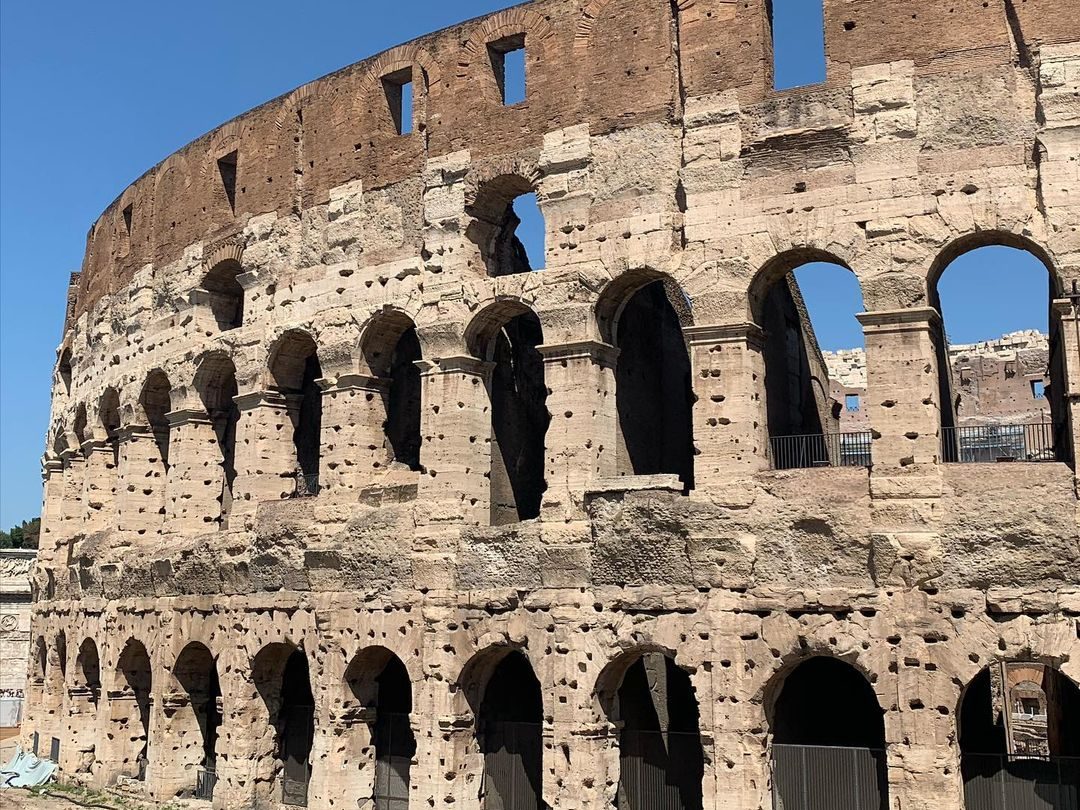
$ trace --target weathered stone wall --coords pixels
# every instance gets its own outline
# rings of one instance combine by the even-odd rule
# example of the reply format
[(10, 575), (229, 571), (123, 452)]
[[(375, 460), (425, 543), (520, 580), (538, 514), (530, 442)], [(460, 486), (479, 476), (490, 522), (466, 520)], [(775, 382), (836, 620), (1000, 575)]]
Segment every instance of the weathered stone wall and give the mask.
[[(146, 763), (146, 789), (162, 800), (193, 787), (194, 689), (173, 671), (190, 642), (212, 654), (221, 687), (216, 806), (276, 805), (281, 790), (273, 727), (282, 699), (274, 680), (292, 648), (306, 655), (315, 705), (310, 805), (339, 807), (370, 800), (372, 707), (352, 705), (345, 672), (358, 653), (384, 646), (404, 662), (412, 688), (413, 806), (481, 807), (482, 755), (476, 739), (478, 696), (501, 651), (522, 650), (543, 689), (543, 798), (553, 809), (610, 807), (618, 785), (618, 719), (604, 702), (636, 654), (664, 652), (692, 677), (705, 756), (704, 806), (771, 807), (769, 767), (777, 692), (800, 661), (819, 654), (845, 659), (869, 680), (884, 716), (892, 808), (959, 810), (957, 710), (965, 684), (994, 660), (1034, 658), (1080, 681), (1080, 560), (1075, 473), (1069, 464), (943, 464), (940, 426), (951, 417), (934, 289), (941, 269), (962, 252), (993, 242), (1027, 248), (1046, 263), (1055, 297), (1080, 275), (1076, 158), (1080, 141), (1080, 21), (1064, 0), (919, 2), (826, 2), (827, 82), (774, 93), (765, 3), (540, 0), (411, 42), (308, 85), (234, 120), (173, 155), (130, 186), (94, 225), (54, 384), (35, 608), (31, 730), (61, 740), (61, 766), (104, 784)], [(872, 466), (771, 469), (768, 374), (776, 333), (763, 329), (770, 291), (802, 262), (827, 258), (849, 267), (862, 285)], [(665, 325), (685, 341), (659, 340), (671, 362), (642, 364), (642, 378), (686, 365), (684, 405), (656, 412), (683, 420), (693, 444), (647, 465), (634, 458), (626, 364), (645, 341), (619, 333), (628, 303), (658, 282)], [(527, 344), (528, 390), (547, 390), (539, 517), (506, 523), (507, 489), (492, 478), (512, 475), (492, 415), (506, 405), (502, 346), (522, 320), (538, 322), (543, 342)], [(390, 360), (412, 329), (420, 348), (419, 465), (401, 463), (385, 427), (396, 410)], [(1052, 313), (1062, 341), (1059, 402), (1069, 451), (1080, 399), (1080, 346), (1075, 303), (1058, 298)], [(518, 273), (506, 205), (532, 189), (547, 222), (544, 270)], [(525, 36), (529, 97), (517, 106), (501, 106), (488, 47)], [(320, 389), (318, 497), (297, 498), (295, 437), (311, 426), (311, 384)], [(382, 81), (411, 66), (417, 87), (413, 134), (397, 136)], [(217, 162), (236, 152), (235, 202), (231, 204)], [(244, 316), (235, 328), (220, 305), (240, 289)]]

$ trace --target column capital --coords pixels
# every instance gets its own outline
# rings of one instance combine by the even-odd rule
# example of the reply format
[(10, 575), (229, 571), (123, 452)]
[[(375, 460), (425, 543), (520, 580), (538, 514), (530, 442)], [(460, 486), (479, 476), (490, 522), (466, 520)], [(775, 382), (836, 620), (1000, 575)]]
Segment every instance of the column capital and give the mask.
[(81, 447), (83, 457), (87, 458), (94, 453), (100, 451), (104, 451), (113, 452), (113, 447), (112, 442), (107, 438), (95, 438), (84, 441)]
[(431, 376), (441, 374), (456, 373), (471, 374), (487, 378), (496, 364), (490, 361), (481, 360), (470, 355), (453, 355), (432, 360), (420, 360), (414, 362), (420, 369), (423, 376)]
[(148, 438), (154, 435), (153, 429), (147, 424), (128, 424), (120, 427), (117, 432), (117, 440), (122, 443), (141, 437)]
[(608, 368), (614, 368), (620, 352), (618, 348), (601, 341), (589, 339), (555, 344), (541, 344), (536, 347), (546, 362), (553, 362), (576, 359), (586, 359)]
[(315, 381), (324, 394), (348, 391), (358, 391), (380, 393), (388, 389), (390, 382), (388, 378), (360, 373), (348, 373), (330, 378), (321, 378)]
[(735, 323), (695, 325), (683, 328), (683, 332), (687, 342), (691, 345), (705, 343), (749, 343), (759, 345), (763, 343), (765, 337), (764, 330), (756, 323), (748, 321)]
[(941, 316), (937, 309), (930, 307), (917, 307), (903, 309), (872, 311), (857, 313), (856, 317), (865, 329), (874, 329), (878, 331), (906, 331), (939, 328), (941, 324)]
[(240, 411), (247, 411), (262, 407), (271, 407), (276, 408), (287, 407), (299, 397), (272, 390), (260, 390), (238, 394), (232, 398)]
[(168, 412), (166, 416), (171, 429), (172, 428), (188, 424), (213, 424), (208, 414), (204, 409), (192, 408), (186, 408)]
[(42, 460), (42, 473), (44, 478), (47, 479), (57, 473), (62, 473), (64, 465), (62, 459), (57, 457), (53, 458), (46, 458)]

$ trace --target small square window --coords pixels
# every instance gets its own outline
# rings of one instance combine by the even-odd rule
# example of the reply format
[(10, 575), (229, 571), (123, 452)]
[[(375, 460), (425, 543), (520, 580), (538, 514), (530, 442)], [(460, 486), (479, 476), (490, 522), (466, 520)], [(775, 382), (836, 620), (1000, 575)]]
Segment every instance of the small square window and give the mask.
[(1024, 698), (1020, 698), (1020, 710), (1021, 714), (1034, 717), (1040, 715), (1040, 701), (1036, 698), (1022, 697)]
[(857, 394), (847, 394), (845, 397), (845, 407), (848, 412), (858, 412), (861, 407), (861, 397)]
[(407, 68), (384, 77), (382, 81), (392, 120), (397, 134), (404, 135), (413, 133), (414, 97), (414, 90), (412, 68)]
[(488, 50), (502, 102), (506, 107), (518, 104), (526, 99), (526, 55), (524, 34), (507, 38), (488, 44)]
[(1031, 380), (1031, 387), (1033, 398), (1037, 399), (1041, 399), (1045, 398), (1045, 380)]

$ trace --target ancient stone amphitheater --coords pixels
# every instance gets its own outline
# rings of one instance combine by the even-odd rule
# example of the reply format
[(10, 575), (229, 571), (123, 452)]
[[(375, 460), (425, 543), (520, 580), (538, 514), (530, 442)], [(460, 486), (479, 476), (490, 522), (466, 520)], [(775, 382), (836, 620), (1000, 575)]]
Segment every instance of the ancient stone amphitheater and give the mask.
[[(768, 0), (537, 0), (393, 48), (245, 113), (174, 154), (130, 185), (90, 228), (82, 272), (72, 277), (44, 464), (43, 545), (36, 570), (26, 743), (59, 762), (64, 776), (166, 799), (190, 795), (219, 807), (702, 810), (989, 810), (1075, 806), (1080, 743), (1080, 548), (1073, 444), (1080, 421), (1080, 155), (1080, 14), (1071, 0), (825, 0), (827, 81), (777, 93)], [(1051, 287), (1050, 420), (986, 442), (958, 429), (935, 285), (952, 259), (989, 243), (1024, 249), (1046, 264)], [(856, 274), (865, 301), (868, 431), (842, 434), (792, 269), (808, 261), (834, 261)], [(544, 269), (534, 269), (515, 234), (514, 199), (535, 192), (545, 223)], [(525, 51), (525, 99), (511, 104), (504, 65)]]

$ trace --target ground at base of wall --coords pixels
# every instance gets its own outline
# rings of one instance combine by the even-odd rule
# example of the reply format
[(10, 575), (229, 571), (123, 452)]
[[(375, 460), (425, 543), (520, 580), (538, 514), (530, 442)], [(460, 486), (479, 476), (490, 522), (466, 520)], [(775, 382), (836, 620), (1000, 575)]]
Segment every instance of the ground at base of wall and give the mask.
[(84, 807), (93, 810), (195, 810), (199, 808), (209, 808), (209, 803), (200, 801), (172, 802), (164, 804), (134, 798), (109, 791), (103, 791), (65, 783), (50, 783), (39, 788), (31, 789), (8, 789), (0, 793), (0, 804), (6, 810), (79, 810)]

